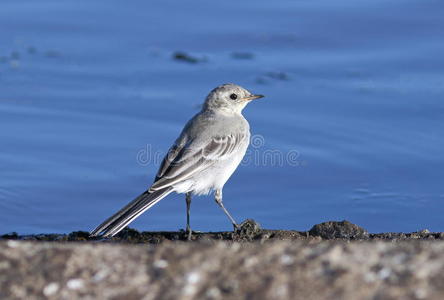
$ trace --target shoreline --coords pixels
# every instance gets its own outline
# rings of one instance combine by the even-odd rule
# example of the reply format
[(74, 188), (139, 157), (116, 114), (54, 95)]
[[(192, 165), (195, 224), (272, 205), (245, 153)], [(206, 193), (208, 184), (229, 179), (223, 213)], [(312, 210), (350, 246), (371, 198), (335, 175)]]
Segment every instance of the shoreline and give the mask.
[(239, 232), (193, 233), (193, 242), (182, 242), (187, 239), (185, 232), (139, 232), (128, 228), (113, 239), (88, 239), (88, 232), (75, 232), (65, 235), (13, 235), (0, 237), (0, 299), (218, 299), (343, 299), (347, 300), (364, 299), (441, 299), (444, 292), (444, 233), (431, 233), (425, 230), (414, 233), (396, 233), (370, 234), (360, 227), (345, 221), (320, 223), (307, 232), (260, 229), (254, 221), (250, 220), (243, 223)]
[[(353, 241), (377, 241), (381, 240), (394, 241), (425, 240), (444, 240), (444, 232), (431, 232), (426, 229), (415, 232), (405, 233), (401, 232), (371, 233), (359, 226), (346, 221), (330, 221), (314, 225), (309, 231), (285, 230), (278, 230), (262, 229), (258, 223), (253, 220), (249, 219), (240, 224), (240, 230), (236, 231), (210, 232), (193, 232), (191, 242), (202, 241), (261, 242), (284, 241), (317, 241), (330, 240)], [(139, 231), (130, 228), (126, 228), (114, 237), (105, 239), (98, 237), (89, 237), (89, 233), (85, 231), (75, 231), (68, 234), (43, 234), (21, 235), (14, 233), (0, 235), (0, 240), (13, 240), (34, 241), (57, 242), (85, 242), (92, 241), (99, 242), (134, 243), (159, 244), (166, 241), (188, 241), (186, 231)]]

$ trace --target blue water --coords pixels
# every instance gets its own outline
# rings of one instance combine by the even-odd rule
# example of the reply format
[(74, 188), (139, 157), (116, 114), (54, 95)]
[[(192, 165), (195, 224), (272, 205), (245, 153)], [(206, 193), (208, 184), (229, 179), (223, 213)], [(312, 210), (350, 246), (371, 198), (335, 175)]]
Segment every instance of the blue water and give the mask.
[[(444, 231), (444, 189), (444, 3), (440, 1), (346, 0), (288, 1), (131, 1), (24, 1), (2, 0), (0, 9), (0, 233), (15, 231), (21, 233), (66, 232), (91, 229), (148, 187), (152, 181), (161, 157), (178, 135), (184, 123), (196, 112), (207, 93), (221, 83), (234, 82), (267, 97), (248, 106), (245, 113), (256, 139), (246, 160), (225, 186), (224, 203), (238, 221), (253, 218), (267, 228), (305, 230), (322, 221), (347, 219), (373, 232), (429, 230)], [(170, 195), (132, 224), (135, 228), (147, 230), (176, 230), (185, 226), (185, 202), (182, 195)], [(210, 197), (198, 197), (192, 203), (192, 228), (198, 230), (229, 230), (232, 226)], [(196, 65), (171, 58), (176, 51), (183, 51), (200, 60)]]

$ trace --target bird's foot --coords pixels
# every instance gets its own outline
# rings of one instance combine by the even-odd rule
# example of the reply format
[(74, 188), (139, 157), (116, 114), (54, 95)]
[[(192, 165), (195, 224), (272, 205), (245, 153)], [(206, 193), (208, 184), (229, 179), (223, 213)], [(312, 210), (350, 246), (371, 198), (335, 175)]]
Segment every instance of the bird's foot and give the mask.
[(192, 231), (190, 227), (190, 226), (187, 225), (185, 232), (187, 235), (187, 240), (190, 241), (192, 240)]

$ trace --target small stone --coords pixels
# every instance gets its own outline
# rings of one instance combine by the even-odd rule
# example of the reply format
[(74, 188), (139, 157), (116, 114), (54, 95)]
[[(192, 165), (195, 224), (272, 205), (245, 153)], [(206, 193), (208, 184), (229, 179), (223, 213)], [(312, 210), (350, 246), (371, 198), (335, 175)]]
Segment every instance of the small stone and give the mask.
[(43, 290), (43, 294), (48, 297), (54, 295), (59, 289), (59, 284), (55, 282), (52, 282), (45, 286)]
[(311, 228), (309, 232), (311, 236), (318, 236), (324, 239), (368, 239), (369, 235), (367, 231), (361, 227), (357, 225), (353, 224), (345, 220), (340, 222), (334, 221), (326, 222), (316, 225)]
[(153, 265), (155, 268), (159, 268), (162, 269), (168, 267), (169, 264), (168, 263), (166, 260), (161, 260), (163, 259), (159, 260), (158, 260), (153, 263)]
[(209, 291), (206, 292), (206, 296), (211, 299), (216, 299), (221, 297), (221, 293), (219, 289), (215, 287), (213, 287), (207, 290)]
[(390, 269), (388, 268), (383, 268), (377, 273), (378, 277), (382, 280), (384, 280), (390, 277), (391, 273), (392, 273)]
[(280, 262), (284, 265), (289, 265), (293, 264), (294, 260), (294, 258), (292, 256), (285, 254), (280, 257)]
[(200, 274), (197, 272), (192, 272), (188, 274), (187, 278), (187, 282), (191, 284), (196, 284), (200, 279)]
[(75, 278), (77, 279), (70, 279), (67, 283), (67, 287), (70, 289), (75, 290), (80, 289), (84, 287), (84, 281), (81, 279), (79, 278)]
[(196, 285), (200, 280), (201, 278), (200, 274), (197, 272), (191, 272), (186, 275), (186, 281), (187, 283), (184, 290), (184, 294), (188, 296), (189, 296), (193, 295), (196, 291), (197, 290)]
[(10, 240), (7, 242), (7, 246), (11, 248), (15, 248), (20, 246), (20, 242), (18, 241), (13, 240)]
[(94, 275), (93, 280), (97, 282), (101, 281), (107, 277), (108, 275), (108, 271), (105, 269), (103, 269), (101, 270)]
[(251, 219), (247, 219), (239, 225), (239, 227), (235, 232), (236, 239), (247, 240), (252, 240), (256, 238), (262, 231), (260, 224), (255, 221), (255, 220)]
[(418, 234), (423, 237), (424, 237), (430, 234), (430, 231), (427, 229), (423, 229), (419, 231), (418, 230)]

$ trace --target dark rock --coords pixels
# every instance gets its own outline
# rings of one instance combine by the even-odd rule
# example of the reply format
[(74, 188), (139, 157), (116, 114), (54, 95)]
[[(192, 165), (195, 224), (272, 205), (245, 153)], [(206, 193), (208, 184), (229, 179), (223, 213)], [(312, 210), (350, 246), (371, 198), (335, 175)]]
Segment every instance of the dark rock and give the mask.
[(302, 232), (291, 230), (262, 230), (262, 232), (260, 236), (260, 240), (263, 242), (268, 240), (269, 241), (288, 241), (305, 240), (309, 238), (310, 238), (307, 232)]
[(251, 219), (247, 219), (239, 225), (239, 228), (233, 232), (233, 237), (232, 237), (234, 241), (252, 241), (258, 238), (262, 232), (262, 230), (259, 224), (255, 221)]
[(367, 231), (361, 227), (344, 220), (344, 221), (340, 222), (334, 221), (326, 222), (313, 226), (308, 233), (312, 236), (318, 236), (324, 239), (368, 239), (369, 235)]
[(14, 240), (19, 239), (19, 235), (15, 232), (13, 232), (11, 233), (5, 234), (1, 236), (0, 235), (0, 239)]
[(86, 241), (90, 239), (89, 232), (81, 231), (77, 231), (70, 233), (67, 238), (68, 241)]
[(66, 241), (67, 239), (67, 235), (61, 234), (38, 234), (34, 235), (29, 235), (21, 237), (22, 240), (37, 241), (57, 241), (55, 242), (62, 241)]
[(426, 237), (426, 238), (430, 236), (431, 233), (430, 232), (428, 229), (425, 229), (421, 230), (417, 232), (420, 237)]
[(390, 240), (394, 241), (408, 239), (407, 235), (403, 233), (395, 233), (389, 232), (387, 233), (369, 234), (369, 238), (373, 239), (384, 240)]
[(120, 233), (119, 231), (118, 235), (117, 235), (119, 239), (129, 240), (140, 239), (141, 237), (141, 233), (138, 231), (129, 227), (125, 227)]

